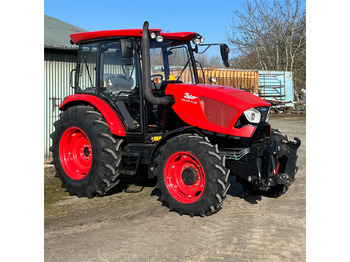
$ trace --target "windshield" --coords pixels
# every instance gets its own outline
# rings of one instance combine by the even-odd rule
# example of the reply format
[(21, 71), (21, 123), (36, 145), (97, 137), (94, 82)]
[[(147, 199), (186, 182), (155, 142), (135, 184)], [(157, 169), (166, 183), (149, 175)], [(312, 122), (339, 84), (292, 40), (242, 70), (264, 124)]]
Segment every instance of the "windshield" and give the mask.
[(151, 74), (152, 76), (156, 75), (160, 76), (164, 80), (173, 80), (180, 81), (184, 83), (195, 83), (195, 80), (193, 66), (187, 42), (171, 40), (165, 40), (160, 43), (150, 40), (151, 54)]

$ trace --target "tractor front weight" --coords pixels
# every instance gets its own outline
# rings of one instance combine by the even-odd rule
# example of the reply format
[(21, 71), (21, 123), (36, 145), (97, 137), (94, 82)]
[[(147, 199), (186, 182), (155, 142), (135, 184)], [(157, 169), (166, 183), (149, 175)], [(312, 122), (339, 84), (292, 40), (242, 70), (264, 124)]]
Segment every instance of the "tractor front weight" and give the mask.
[(295, 141), (291, 141), (280, 139), (274, 139), (273, 136), (271, 138), (267, 138), (260, 143), (254, 144), (249, 147), (233, 153), (231, 152), (221, 152), (226, 158), (226, 166), (231, 170), (231, 174), (236, 175), (237, 181), (251, 186), (249, 188), (243, 187), (252, 191), (269, 191), (271, 188), (276, 186), (282, 188), (284, 192), (294, 181), (295, 174), (297, 170), (296, 164), (297, 158), (297, 150), (301, 143), (300, 139), (295, 137)]

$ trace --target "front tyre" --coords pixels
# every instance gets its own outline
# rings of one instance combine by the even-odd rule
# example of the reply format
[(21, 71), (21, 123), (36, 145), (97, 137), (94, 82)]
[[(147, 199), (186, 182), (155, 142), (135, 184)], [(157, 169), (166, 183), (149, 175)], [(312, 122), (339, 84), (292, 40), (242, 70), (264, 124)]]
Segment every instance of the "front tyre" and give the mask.
[(228, 178), (229, 172), (224, 166), (224, 160), (219, 154), (217, 149), (207, 139), (196, 135), (186, 134), (171, 138), (160, 149), (160, 153), (156, 160), (155, 173), (158, 179), (157, 187), (161, 190), (161, 201), (172, 210), (177, 211), (180, 215), (185, 214), (192, 216), (197, 215), (201, 216), (213, 214), (219, 210), (226, 196), (227, 191), (229, 187)]
[(51, 135), (53, 142), (52, 150), (54, 163), (57, 173), (57, 177), (62, 181), (62, 187), (66, 188), (70, 195), (85, 196), (91, 198), (97, 195), (103, 195), (119, 182), (118, 178), (119, 174), (118, 169), (121, 158), (121, 152), (120, 147), (123, 140), (117, 139), (112, 135), (108, 126), (102, 115), (92, 107), (88, 106), (75, 106), (69, 108), (60, 115), (60, 119), (55, 124), (55, 131)]

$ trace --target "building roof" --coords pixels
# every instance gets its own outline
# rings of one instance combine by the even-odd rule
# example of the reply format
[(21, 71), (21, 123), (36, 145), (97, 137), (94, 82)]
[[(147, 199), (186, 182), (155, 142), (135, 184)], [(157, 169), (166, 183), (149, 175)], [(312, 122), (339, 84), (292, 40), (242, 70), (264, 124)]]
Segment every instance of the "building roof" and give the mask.
[(44, 48), (65, 49), (77, 49), (77, 45), (70, 45), (70, 34), (82, 32), (87, 32), (83, 29), (62, 21), (47, 15), (44, 15)]

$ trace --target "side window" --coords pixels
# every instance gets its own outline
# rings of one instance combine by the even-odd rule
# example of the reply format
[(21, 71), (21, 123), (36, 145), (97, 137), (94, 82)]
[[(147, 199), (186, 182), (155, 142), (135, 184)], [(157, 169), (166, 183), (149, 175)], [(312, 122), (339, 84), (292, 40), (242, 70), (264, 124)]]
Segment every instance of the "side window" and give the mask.
[(78, 82), (79, 92), (90, 93), (95, 93), (96, 91), (96, 68), (97, 54), (98, 46), (95, 42), (95, 44), (92, 44), (82, 45), (80, 54), (78, 58), (79, 67)]
[(104, 93), (110, 96), (116, 96), (122, 91), (128, 92), (135, 88), (136, 84), (135, 64), (132, 58), (125, 63), (122, 57), (121, 50), (121, 45), (120, 41), (115, 41), (111, 42), (101, 42), (101, 67), (100, 86), (104, 88)]
[(151, 61), (151, 75), (161, 75), (163, 80), (165, 80), (164, 65), (163, 55), (162, 50), (161, 48), (152, 48), (151, 51), (150, 55)]
[(169, 55), (168, 60), (169, 58), (170, 71), (170, 75), (174, 75), (176, 79), (184, 83), (194, 83), (193, 70), (192, 65), (191, 67), (191, 62), (187, 48), (183, 45), (184, 46), (179, 46), (171, 48), (167, 51), (172, 55)]

